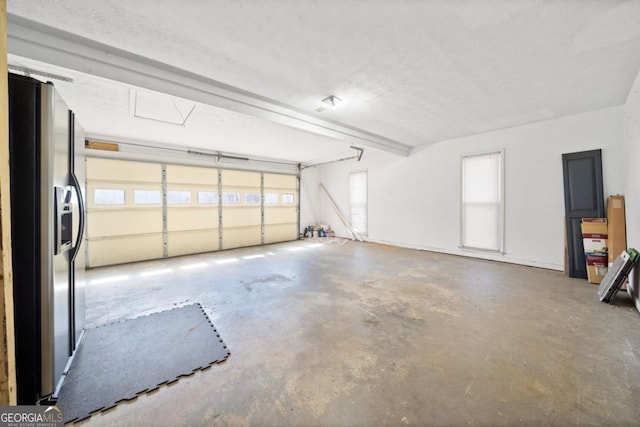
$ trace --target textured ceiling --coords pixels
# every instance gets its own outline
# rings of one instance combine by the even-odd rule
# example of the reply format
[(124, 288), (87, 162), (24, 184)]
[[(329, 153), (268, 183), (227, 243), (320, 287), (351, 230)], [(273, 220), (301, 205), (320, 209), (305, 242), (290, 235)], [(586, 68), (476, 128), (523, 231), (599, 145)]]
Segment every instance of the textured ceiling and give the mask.
[[(279, 102), (312, 115), (361, 129), (414, 147), (472, 134), (623, 104), (640, 67), (640, 1), (589, 0), (451, 1), (276, 1), (138, 0), (132, 3), (115, 0), (7, 0), (7, 12), (142, 56), (177, 67)], [(335, 153), (349, 146), (326, 138), (211, 107), (199, 106), (194, 112), (193, 122), (202, 126), (195, 131), (174, 133), (161, 127), (115, 120), (123, 129), (99, 123), (111, 115), (110, 109), (128, 108), (128, 99), (105, 80), (99, 88), (77, 85), (72, 96), (86, 96), (78, 113), (91, 133), (131, 133), (130, 137), (178, 143), (203, 134), (208, 126), (221, 127), (220, 139), (212, 138), (209, 144), (220, 144), (223, 139), (234, 137), (234, 152), (248, 152), (267, 144), (271, 157), (309, 161), (323, 153)], [(345, 101), (337, 110), (318, 111), (320, 100), (333, 93)]]
[[(185, 101), (89, 75), (23, 58), (9, 55), (8, 63), (34, 70), (44, 70), (58, 76), (74, 78), (72, 83), (53, 80), (55, 86), (91, 137), (106, 140), (150, 144), (157, 143), (177, 145), (195, 149), (211, 150), (237, 154), (250, 154), (256, 157), (310, 163), (326, 161), (336, 155), (353, 155), (354, 151), (349, 149), (347, 145), (333, 139), (294, 129), (249, 116), (198, 103), (189, 115), (184, 126), (166, 122), (167, 117), (158, 116), (156, 121), (133, 116), (140, 112), (140, 105), (136, 105), (139, 112), (134, 113), (131, 97), (133, 89), (136, 96), (145, 95), (162, 108), (162, 101), (174, 102), (179, 105)], [(44, 81), (49, 79), (34, 75), (32, 76)]]

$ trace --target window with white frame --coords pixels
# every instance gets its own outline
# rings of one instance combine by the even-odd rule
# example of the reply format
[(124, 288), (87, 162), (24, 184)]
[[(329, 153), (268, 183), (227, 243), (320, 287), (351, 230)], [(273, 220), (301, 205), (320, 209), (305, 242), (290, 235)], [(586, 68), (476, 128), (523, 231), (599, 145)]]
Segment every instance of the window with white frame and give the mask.
[(503, 164), (504, 150), (462, 156), (461, 233), (461, 247), (503, 252), (503, 214), (504, 210), (503, 189)]
[(368, 233), (367, 208), (367, 172), (352, 172), (349, 177), (349, 197), (350, 217), (351, 223), (355, 232), (365, 235)]

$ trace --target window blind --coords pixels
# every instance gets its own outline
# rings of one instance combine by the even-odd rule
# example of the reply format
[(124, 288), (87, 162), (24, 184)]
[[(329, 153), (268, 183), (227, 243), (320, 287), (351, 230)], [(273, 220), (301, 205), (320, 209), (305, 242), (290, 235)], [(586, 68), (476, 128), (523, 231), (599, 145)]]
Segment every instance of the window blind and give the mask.
[(365, 235), (368, 233), (367, 220), (367, 172), (355, 172), (350, 174), (349, 200), (350, 204), (350, 217), (353, 228), (358, 233)]
[(462, 159), (462, 247), (499, 251), (502, 249), (502, 151), (475, 155), (465, 156)]

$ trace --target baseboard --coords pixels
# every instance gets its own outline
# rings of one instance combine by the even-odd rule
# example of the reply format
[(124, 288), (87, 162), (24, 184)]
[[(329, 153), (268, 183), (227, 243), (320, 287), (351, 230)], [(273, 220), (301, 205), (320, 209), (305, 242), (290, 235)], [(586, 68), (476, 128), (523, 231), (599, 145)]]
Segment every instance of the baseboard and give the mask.
[(467, 257), (471, 258), (482, 259), (493, 261), (503, 262), (511, 264), (521, 265), (558, 271), (564, 271), (564, 265), (517, 258), (505, 254), (491, 253), (473, 250), (457, 249), (448, 249), (412, 244), (408, 244), (390, 241), (375, 239), (368, 239), (367, 242), (376, 243), (405, 248), (410, 249), (423, 250), (433, 252)]

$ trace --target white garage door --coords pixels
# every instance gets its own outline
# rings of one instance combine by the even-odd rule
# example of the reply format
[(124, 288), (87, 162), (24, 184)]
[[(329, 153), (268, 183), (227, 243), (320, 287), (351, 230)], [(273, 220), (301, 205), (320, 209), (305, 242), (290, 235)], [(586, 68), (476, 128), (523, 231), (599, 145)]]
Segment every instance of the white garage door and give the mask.
[(298, 208), (297, 195), (297, 178), (291, 175), (273, 174), (263, 173), (264, 191), (264, 243), (270, 243), (294, 240), (298, 237), (298, 217), (297, 212)]
[(167, 165), (166, 170), (167, 210), (167, 256), (174, 256), (214, 251), (219, 249), (218, 210), (218, 169), (200, 167)]
[(261, 174), (257, 172), (230, 170), (221, 170), (222, 196), (222, 249), (227, 249), (247, 246), (258, 245), (262, 243), (261, 227), (262, 222), (261, 203)]
[(91, 158), (87, 158), (87, 238), (89, 254), (89, 266), (96, 266), (158, 258), (163, 257), (163, 223), (162, 178), (161, 164)]
[(89, 267), (93, 267), (137, 261), (293, 240), (298, 239), (298, 207), (297, 176), (291, 175), (202, 167), (96, 158), (87, 158), (88, 240)]

